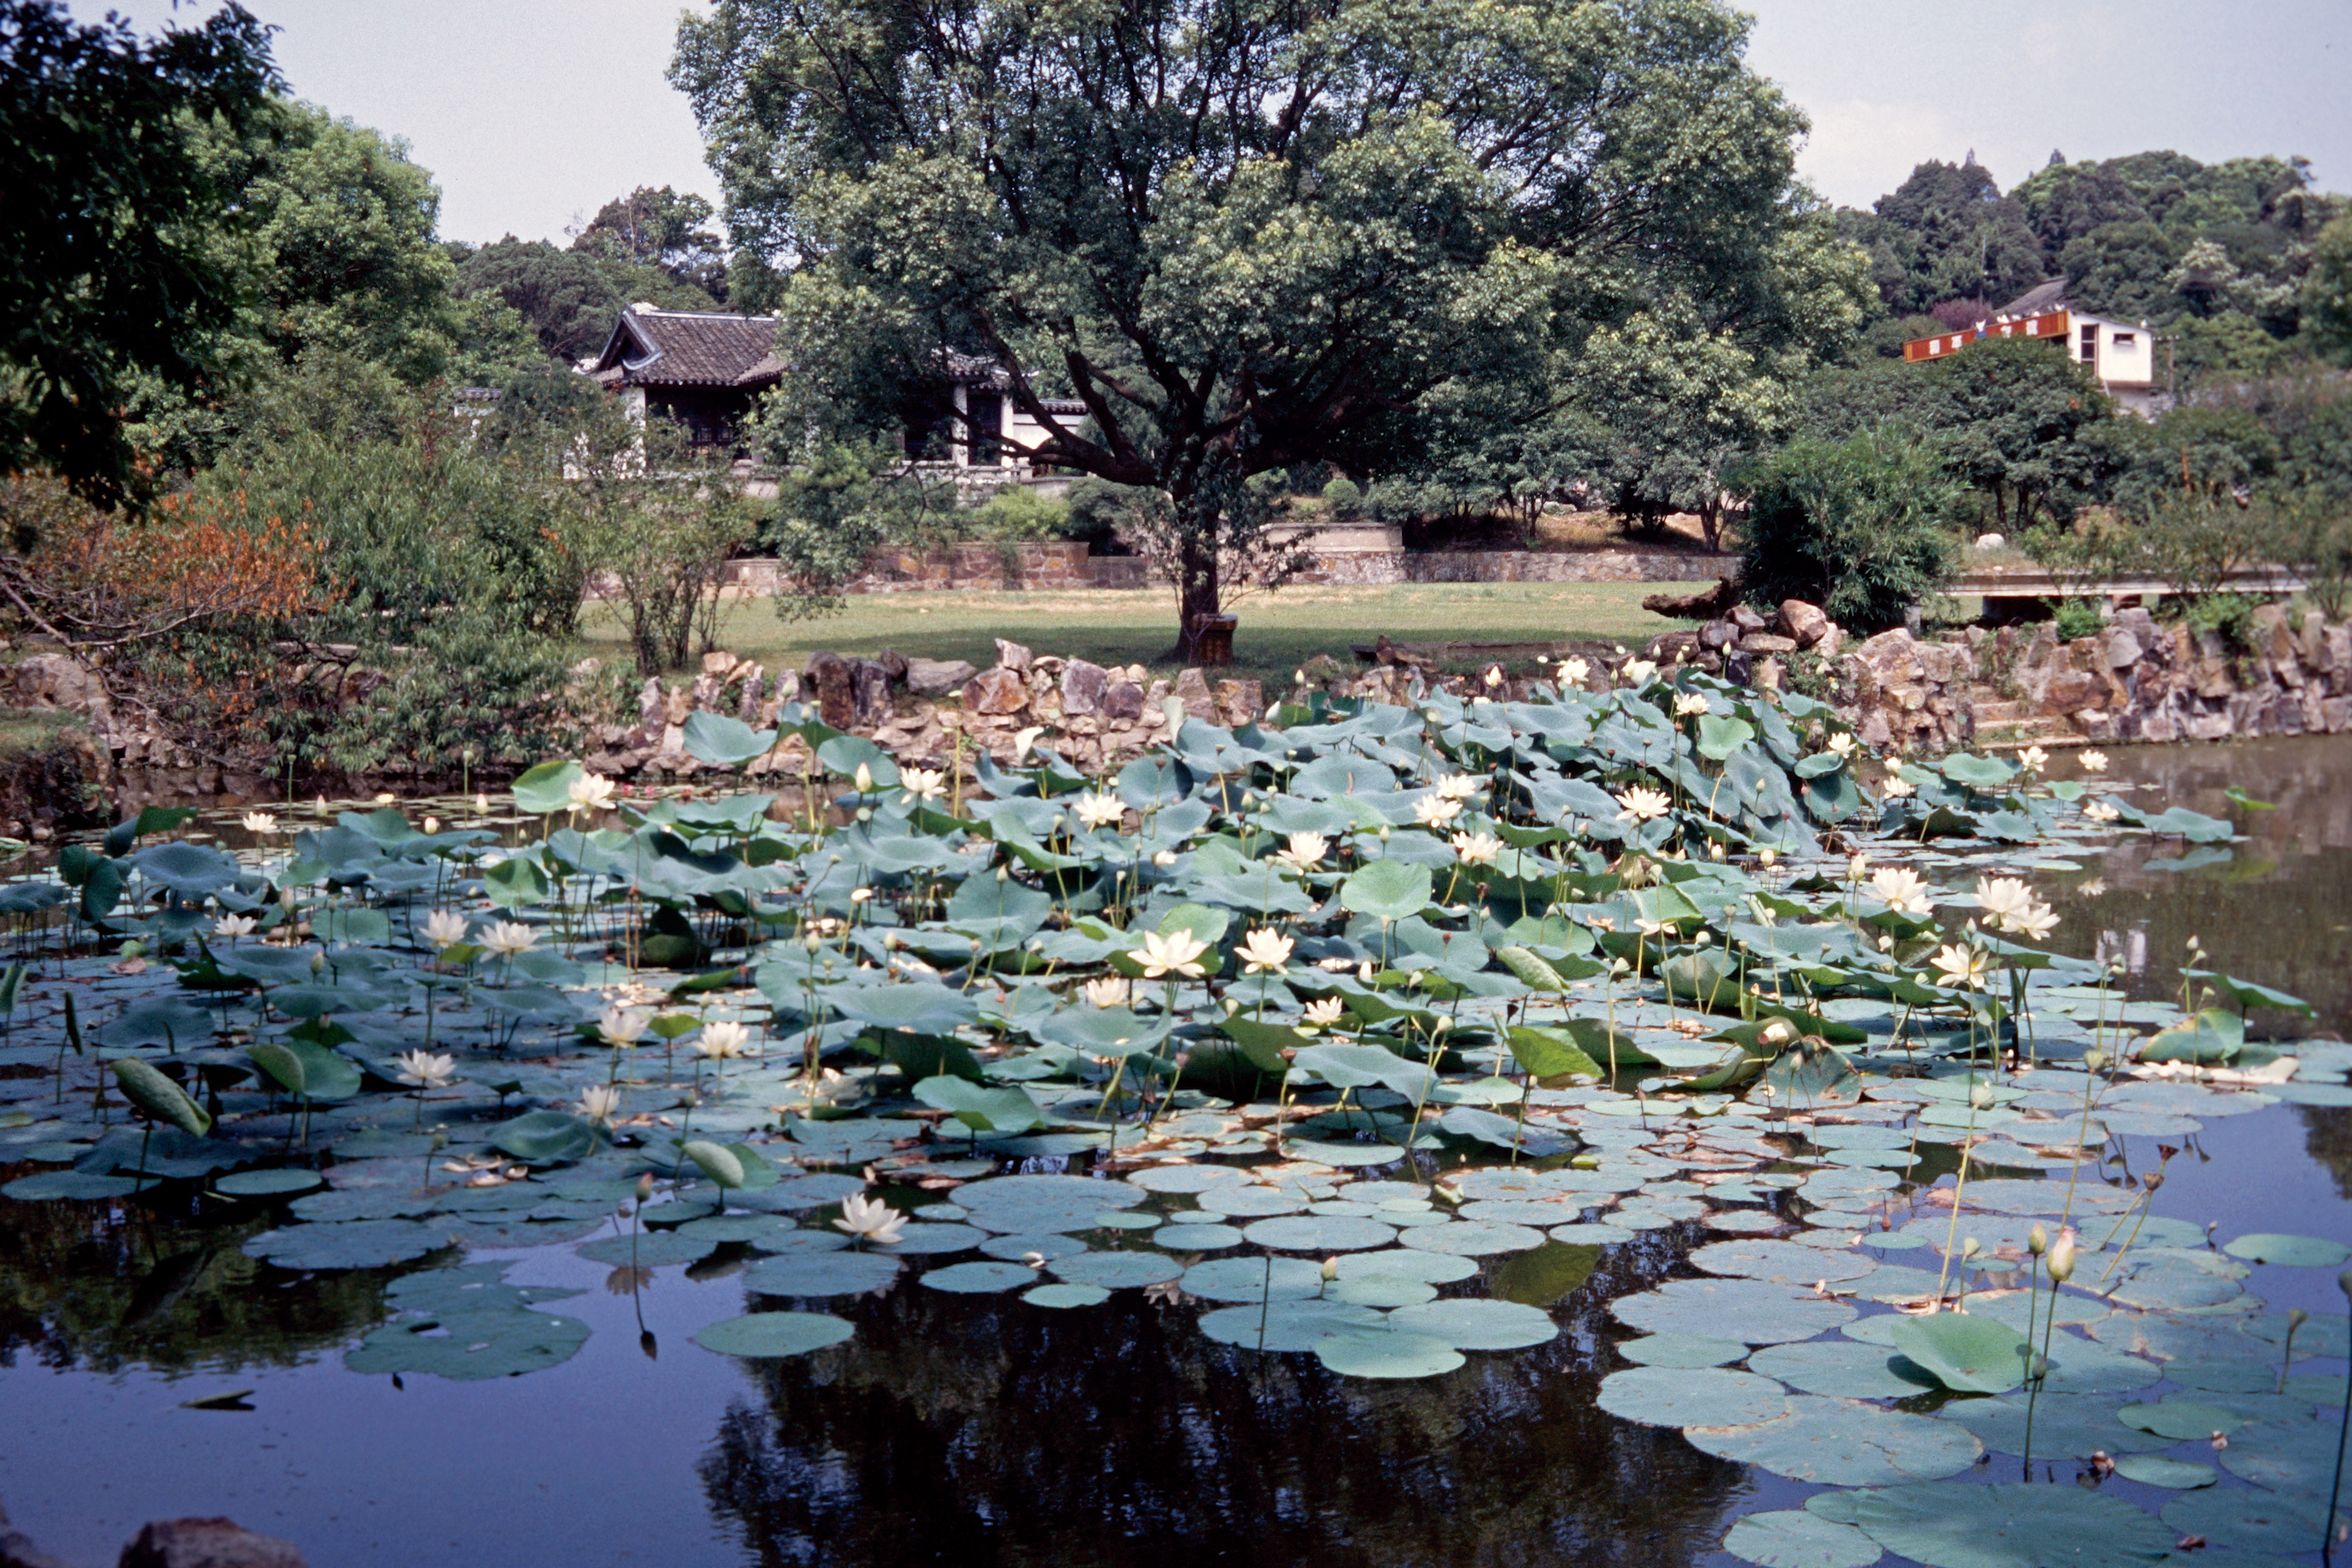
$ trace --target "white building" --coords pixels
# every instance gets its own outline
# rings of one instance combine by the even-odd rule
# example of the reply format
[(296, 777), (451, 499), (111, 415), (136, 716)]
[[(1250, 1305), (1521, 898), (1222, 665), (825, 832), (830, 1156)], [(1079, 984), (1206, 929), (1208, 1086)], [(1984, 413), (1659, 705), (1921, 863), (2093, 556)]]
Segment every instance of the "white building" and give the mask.
[(2157, 375), (2156, 335), (2145, 321), (2136, 323), (2096, 316), (2074, 309), (2066, 301), (2064, 279), (2046, 281), (1974, 327), (1913, 341), (1905, 344), (1906, 362), (1921, 363), (1955, 354), (1972, 343), (1991, 337), (2017, 337), (2051, 342), (2076, 362), (2086, 366), (2123, 409), (2147, 418), (2169, 402)]

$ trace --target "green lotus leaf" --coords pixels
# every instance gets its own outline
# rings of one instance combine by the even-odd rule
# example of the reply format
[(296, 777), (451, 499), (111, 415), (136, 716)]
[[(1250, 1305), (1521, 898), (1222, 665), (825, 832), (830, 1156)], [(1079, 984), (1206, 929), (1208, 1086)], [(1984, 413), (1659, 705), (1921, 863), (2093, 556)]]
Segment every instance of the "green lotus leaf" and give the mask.
[(1050, 1261), (1045, 1271), (1068, 1283), (1092, 1286), (1111, 1290), (1166, 1283), (1179, 1279), (1184, 1271), (1181, 1263), (1161, 1254), (1146, 1252), (1087, 1252)]
[(567, 1163), (586, 1158), (597, 1149), (599, 1139), (595, 1124), (580, 1116), (550, 1109), (527, 1112), (492, 1129), (489, 1143), (517, 1159), (535, 1165)]
[(540, 1371), (568, 1362), (590, 1336), (587, 1325), (573, 1319), (526, 1310), (457, 1312), (408, 1319), (373, 1330), (343, 1360), (346, 1370), (367, 1374), (427, 1373), (456, 1381), (478, 1381)]
[(215, 1030), (215, 1016), (179, 995), (143, 998), (133, 1003), (95, 1033), (99, 1045), (115, 1048), (161, 1047), (176, 1051), (210, 1046)]
[(1017, 1084), (987, 1089), (949, 1074), (924, 1079), (914, 1086), (913, 1096), (923, 1104), (948, 1111), (961, 1123), (978, 1131), (1021, 1132), (1043, 1124), (1045, 1113), (1029, 1093)]
[(243, 1251), (284, 1268), (315, 1270), (383, 1268), (424, 1258), (452, 1245), (457, 1227), (450, 1223), (430, 1224), (389, 1218), (299, 1224), (265, 1232), (247, 1239)]
[(211, 1116), (168, 1077), (149, 1063), (138, 1058), (121, 1058), (110, 1064), (122, 1095), (150, 1117), (199, 1138), (208, 1133), (213, 1124)]
[(2294, 1235), (2258, 1233), (2237, 1237), (2222, 1248), (2229, 1256), (2255, 1263), (2294, 1267), (2339, 1268), (2352, 1258), (2352, 1248), (2332, 1240)]
[(1342, 1215), (1300, 1215), (1260, 1219), (1243, 1230), (1249, 1242), (1271, 1250), (1330, 1254), (1390, 1247), (1398, 1239), (1395, 1228), (1370, 1219)]
[(1747, 1358), (1750, 1369), (1808, 1394), (1851, 1399), (1898, 1399), (1915, 1396), (1934, 1381), (1900, 1355), (1890, 1354), (1885, 1347), (1848, 1341), (1833, 1340), (1768, 1346)]
[(1384, 1331), (1386, 1321), (1381, 1312), (1367, 1306), (1324, 1299), (1308, 1298), (1228, 1307), (1203, 1313), (1198, 1324), (1202, 1333), (1213, 1341), (1247, 1349), (1284, 1352), (1312, 1352), (1325, 1340), (1338, 1334)]
[(902, 1266), (896, 1258), (879, 1252), (838, 1250), (791, 1253), (764, 1258), (750, 1267), (742, 1277), (746, 1289), (755, 1293), (784, 1297), (810, 1298), (860, 1294), (886, 1288), (895, 1280)]
[(0, 1194), (21, 1202), (102, 1200), (126, 1196), (137, 1191), (141, 1184), (133, 1179), (74, 1171), (53, 1171), (20, 1177), (0, 1188)]
[(2210, 1546), (2231, 1551), (2297, 1554), (2316, 1552), (2330, 1535), (2326, 1501), (2242, 1488), (2191, 1490), (2166, 1504), (2160, 1512), (2163, 1524), (2182, 1536), (2202, 1536)]
[(851, 1340), (856, 1330), (847, 1321), (827, 1314), (799, 1311), (755, 1312), (709, 1325), (690, 1336), (695, 1343), (717, 1353), (745, 1359), (781, 1359), (807, 1353)]
[(1342, 882), (1339, 900), (1349, 911), (1393, 921), (1420, 914), (1431, 902), (1433, 886), (1430, 867), (1379, 858), (1350, 873)]
[(570, 785), (585, 776), (585, 771), (576, 760), (542, 763), (527, 770), (514, 780), (510, 789), (518, 811), (528, 816), (545, 816), (567, 811), (571, 808)]
[(1524, 1348), (1550, 1342), (1559, 1334), (1559, 1327), (1548, 1313), (1535, 1307), (1505, 1300), (1457, 1298), (1400, 1309), (1389, 1316), (1392, 1330), (1423, 1335), (1460, 1350), (1500, 1351)]
[(1759, 1425), (1722, 1423), (1685, 1427), (1685, 1437), (1701, 1450), (1801, 1481), (1841, 1486), (1867, 1486), (1938, 1480), (1972, 1468), (1983, 1450), (1974, 1435), (1951, 1424), (1852, 1399), (1799, 1394), (1788, 1398), (1788, 1414)]
[(1901, 1319), (1888, 1333), (1895, 1348), (1948, 1388), (1964, 1393), (2000, 1394), (2021, 1385), (2027, 1374), (2034, 1353), (2022, 1335), (2003, 1322), (1962, 1312), (1939, 1312)]
[(2219, 1475), (2212, 1466), (2153, 1455), (2128, 1454), (2115, 1457), (2116, 1472), (2126, 1479), (2169, 1489), (2189, 1490), (2213, 1485)]
[(1652, 1290), (1621, 1298), (1611, 1304), (1612, 1314), (1627, 1326), (1653, 1333), (1681, 1332), (1740, 1339), (1753, 1346), (1807, 1340), (1846, 1323), (1855, 1316), (1854, 1308), (1839, 1300), (1822, 1298), (1810, 1289), (1739, 1279), (1672, 1280)]
[[(773, 750), (779, 731), (772, 730), (755, 731), (739, 719), (699, 710), (689, 715), (681, 730), (681, 742), (688, 753), (699, 761), (719, 767), (739, 768)], [(876, 783), (884, 786), (897, 783), (895, 766), (890, 778), (884, 781), (876, 768)], [(854, 762), (849, 768), (834, 770), (846, 773), (856, 771)], [(825, 744), (838, 745), (838, 740)]]
[(1779, 1383), (1754, 1373), (1721, 1368), (1642, 1366), (1610, 1373), (1601, 1383), (1595, 1401), (1602, 1409), (1622, 1419), (1658, 1426), (1734, 1426), (1766, 1422), (1785, 1415), (1789, 1399)]
[(700, 1169), (709, 1179), (722, 1189), (744, 1187), (746, 1172), (743, 1163), (732, 1150), (704, 1140), (693, 1140), (683, 1144), (680, 1152)]
[(1888, 1552), (1932, 1568), (2151, 1568), (2171, 1556), (2176, 1531), (2127, 1500), (2068, 1486), (1942, 1481), (1863, 1490), (1849, 1497), (1855, 1524)]
[(486, 896), (493, 906), (503, 910), (534, 907), (547, 900), (551, 887), (542, 868), (527, 855), (515, 855), (488, 868), (483, 874)]
[(1856, 1527), (1832, 1521), (1800, 1509), (1751, 1513), (1738, 1520), (1724, 1539), (1725, 1552), (1763, 1568), (1868, 1568), (1883, 1556), (1883, 1549)]
[(1055, 1310), (1076, 1309), (1098, 1305), (1108, 1300), (1110, 1292), (1097, 1286), (1056, 1282), (1037, 1286), (1023, 1293), (1022, 1300), (1027, 1304)]
[(642, 1236), (606, 1236), (573, 1248), (576, 1254), (592, 1261), (616, 1267), (635, 1266), (646, 1268), (698, 1262), (714, 1252), (719, 1243), (706, 1237), (690, 1236), (683, 1229), (646, 1233)]
[(930, 1289), (956, 1294), (983, 1294), (1002, 1292), (1035, 1280), (1035, 1273), (1021, 1263), (1002, 1261), (975, 1261), (948, 1266), (924, 1274), (921, 1283)]
[[(1639, 1365), (1675, 1368), (1700, 1368), (1719, 1366), (1742, 1360), (1748, 1355), (1748, 1347), (1742, 1343), (1685, 1331), (1646, 1335), (1620, 1342), (1616, 1348), (1619, 1354)], [(1766, 1376), (1775, 1375), (1765, 1370)]]
[(277, 1196), (309, 1192), (321, 1185), (323, 1180), (316, 1172), (299, 1168), (279, 1168), (240, 1172), (220, 1177), (213, 1184), (215, 1191), (226, 1195), (238, 1197)]
[(1418, 1335), (1379, 1330), (1336, 1335), (1320, 1341), (1315, 1353), (1328, 1369), (1343, 1375), (1380, 1379), (1406, 1379), (1438, 1375), (1459, 1368), (1465, 1360), (1461, 1352), (1441, 1343)]

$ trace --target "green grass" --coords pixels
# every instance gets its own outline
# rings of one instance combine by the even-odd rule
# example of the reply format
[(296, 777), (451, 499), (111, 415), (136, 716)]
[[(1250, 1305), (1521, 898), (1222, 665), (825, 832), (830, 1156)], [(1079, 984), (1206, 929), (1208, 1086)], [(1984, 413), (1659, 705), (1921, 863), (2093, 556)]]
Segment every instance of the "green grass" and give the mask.
[[(998, 636), (1028, 646), (1033, 651), (1112, 664), (1143, 663), (1160, 674), (1172, 673), (1177, 616), (1172, 592), (1143, 591), (968, 592), (857, 595), (841, 614), (814, 622), (782, 623), (767, 599), (731, 599), (722, 611), (718, 647), (775, 669), (802, 667), (810, 652), (826, 648), (852, 658), (888, 647), (904, 655), (992, 665)], [(1321, 652), (1353, 668), (1350, 645), (1385, 633), (1397, 642), (1601, 642), (1636, 646), (1684, 624), (1642, 609), (1647, 593), (1696, 591), (1697, 584), (1483, 584), (1353, 587), (1294, 587), (1228, 606), (1240, 619), (1233, 673), (1286, 684), (1295, 667)], [(610, 607), (594, 604), (583, 620), (583, 651), (612, 661), (629, 658), (618, 621)]]

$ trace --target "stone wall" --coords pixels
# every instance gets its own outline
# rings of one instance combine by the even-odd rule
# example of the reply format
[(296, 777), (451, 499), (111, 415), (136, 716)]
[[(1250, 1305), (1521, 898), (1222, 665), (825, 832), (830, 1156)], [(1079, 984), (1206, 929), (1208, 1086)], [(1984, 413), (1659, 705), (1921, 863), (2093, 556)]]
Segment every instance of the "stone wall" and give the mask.
[(2252, 612), (2250, 647), (2232, 647), (2219, 632), (2157, 623), (2146, 609), (2127, 609), (2095, 636), (2061, 643), (2052, 624), (1967, 630), (1926, 642), (1897, 629), (1869, 638), (1835, 663), (1835, 696), (1867, 742), (1935, 751), (1970, 746), (2222, 740), (2239, 736), (2342, 732), (2352, 728), (2352, 626), (2273, 605)]
[[(1622, 551), (1559, 552), (1499, 551), (1418, 551), (1335, 547), (1312, 551), (1309, 564), (1294, 581), (1304, 584), (1343, 585), (1472, 583), (1696, 582), (1713, 580), (1737, 566), (1736, 557), (1694, 552)], [(1143, 556), (1091, 555), (1084, 543), (1066, 542), (966, 542), (933, 552), (885, 551), (845, 591), (853, 594), (974, 590), (1132, 590), (1162, 586)], [(773, 591), (778, 577), (775, 560), (749, 557), (730, 563), (726, 583), (758, 595)]]

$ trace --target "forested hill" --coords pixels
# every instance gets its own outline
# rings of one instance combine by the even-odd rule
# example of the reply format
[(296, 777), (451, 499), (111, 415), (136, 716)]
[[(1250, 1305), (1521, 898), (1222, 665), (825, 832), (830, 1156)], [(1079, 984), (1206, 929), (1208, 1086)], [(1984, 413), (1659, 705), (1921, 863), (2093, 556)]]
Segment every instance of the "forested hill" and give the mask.
[(1880, 348), (1933, 329), (1915, 320), (1930, 313), (1952, 325), (1999, 306), (2047, 278), (2064, 276), (2074, 301), (2087, 310), (2149, 323), (2171, 335), (2181, 372), (2257, 373), (2299, 353), (2305, 285), (2321, 229), (2352, 208), (2352, 198), (2316, 191), (2304, 159), (2263, 156), (2207, 164), (2173, 152), (2150, 152), (2098, 162), (2068, 163), (2054, 152), (2049, 164), (2005, 194), (1972, 156), (1959, 164), (1927, 161), (1868, 211), (1840, 209), (1840, 231), (1868, 249), (1881, 297), (1894, 319), (1877, 333)]

